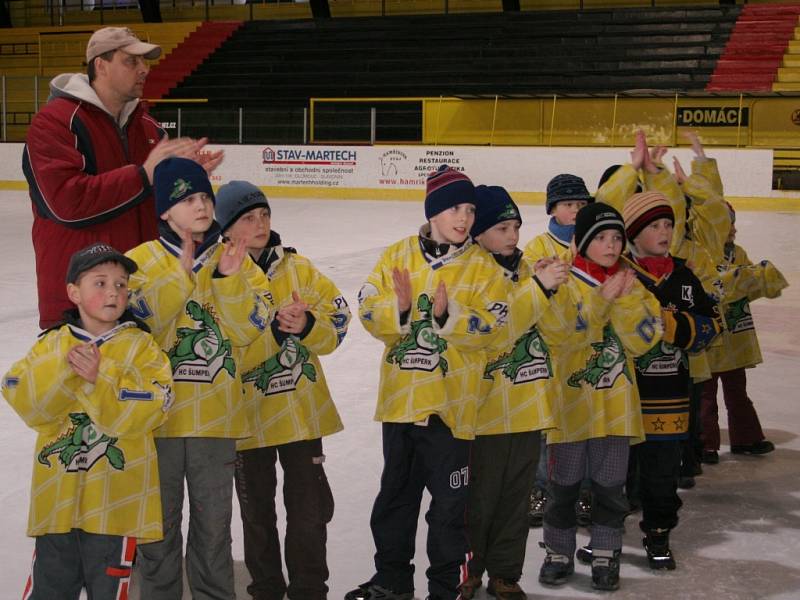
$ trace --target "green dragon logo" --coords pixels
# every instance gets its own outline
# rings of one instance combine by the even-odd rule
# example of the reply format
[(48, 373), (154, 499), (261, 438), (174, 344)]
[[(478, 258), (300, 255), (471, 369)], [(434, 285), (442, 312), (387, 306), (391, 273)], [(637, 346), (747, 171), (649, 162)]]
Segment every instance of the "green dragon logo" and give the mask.
[(571, 374), (567, 382), (570, 387), (580, 387), (582, 382), (586, 382), (598, 390), (611, 388), (622, 373), (627, 377), (628, 381), (632, 383), (632, 378), (627, 365), (626, 356), (621, 341), (610, 326), (606, 325), (603, 332), (603, 341), (591, 344), (594, 351), (585, 368)]
[(184, 381), (210, 383), (221, 370), (226, 370), (231, 377), (235, 377), (236, 367), (232, 354), (231, 341), (224, 338), (210, 306), (202, 306), (192, 299), (186, 306), (186, 313), (199, 324), (198, 328), (181, 327), (177, 329), (177, 340), (168, 353), (175, 381)]
[(739, 333), (745, 331), (754, 329), (754, 325), (748, 298), (744, 297), (739, 300), (733, 302), (729, 304), (725, 312), (726, 326), (731, 333)]
[(661, 341), (644, 354), (635, 359), (636, 370), (644, 375), (667, 376), (674, 375), (679, 372), (681, 368), (687, 371), (688, 367), (688, 356), (678, 348), (666, 342)]
[(502, 368), (502, 374), (514, 384), (521, 384), (540, 379), (546, 379), (552, 376), (552, 367), (548, 348), (535, 326), (520, 337), (511, 351), (488, 363), (484, 373), (484, 379), (493, 379), (493, 372)]
[(175, 181), (172, 192), (169, 198), (171, 200), (175, 200), (179, 199), (183, 197), (187, 194), (193, 189), (191, 183), (181, 178), (180, 178)]
[(51, 467), (49, 456), (57, 454), (58, 460), (65, 468), (66, 472), (88, 471), (101, 458), (106, 457), (110, 465), (116, 470), (124, 470), (125, 460), (123, 452), (115, 444), (118, 438), (112, 438), (97, 431), (86, 413), (70, 413), (71, 426), (51, 443), (45, 445), (38, 455), (38, 462), (46, 466)]
[(447, 342), (436, 334), (432, 327), (432, 320), (433, 304), (431, 296), (423, 294), (418, 297), (417, 307), (423, 318), (410, 323), (410, 332), (401, 339), (389, 352), (386, 357), (386, 363), (395, 364), (404, 370), (421, 370), (431, 372), (438, 367), (444, 377), (448, 371), (448, 361), (441, 355), (447, 348)]
[(512, 204), (507, 204), (504, 209), (497, 217), (497, 222), (514, 219), (518, 219), (520, 218), (519, 214)]
[(279, 351), (273, 356), (256, 367), (242, 374), (242, 383), (253, 382), (256, 388), (266, 395), (276, 394), (295, 390), (300, 377), (304, 376), (312, 382), (317, 382), (317, 373), (313, 364), (308, 362), (309, 352), (293, 335), (283, 341)]

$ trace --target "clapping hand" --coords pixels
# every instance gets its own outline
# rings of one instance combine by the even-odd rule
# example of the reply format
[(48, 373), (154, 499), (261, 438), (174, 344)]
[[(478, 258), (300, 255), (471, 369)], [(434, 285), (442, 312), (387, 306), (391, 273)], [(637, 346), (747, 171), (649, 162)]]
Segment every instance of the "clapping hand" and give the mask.
[(308, 321), (306, 312), (309, 307), (300, 297), (296, 291), (292, 291), (292, 303), (278, 310), (276, 317), (279, 325), (279, 330), (287, 333), (298, 334), (304, 330)]

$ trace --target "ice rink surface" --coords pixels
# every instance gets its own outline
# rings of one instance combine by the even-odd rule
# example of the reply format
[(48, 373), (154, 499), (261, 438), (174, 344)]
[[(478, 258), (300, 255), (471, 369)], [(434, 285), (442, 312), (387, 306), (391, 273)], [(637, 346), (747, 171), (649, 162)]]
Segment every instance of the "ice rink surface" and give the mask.
[[(653, 573), (647, 568), (636, 516), (627, 519), (621, 589), (612, 596), (617, 599), (800, 599), (800, 391), (800, 213), (738, 212), (738, 240), (753, 260), (769, 258), (780, 268), (791, 284), (779, 299), (754, 302), (753, 311), (765, 363), (748, 373), (750, 395), (755, 403), (768, 438), (777, 444), (777, 451), (765, 457), (735, 457), (728, 453), (725, 421), (720, 465), (708, 466), (693, 490), (681, 492), (684, 502), (680, 524), (671, 537), (678, 565), (677, 571)], [(345, 425), (345, 430), (324, 440), (327, 472), (336, 502), (336, 512), (328, 531), (329, 599), (341, 600), (346, 592), (372, 576), (374, 548), (369, 528), (369, 513), (377, 491), (382, 464), (379, 425), (373, 419), (382, 346), (362, 329), (356, 314), (356, 293), (386, 245), (416, 232), (424, 217), (420, 202), (272, 200), (273, 226), (287, 245), (296, 247), (337, 284), (350, 302), (354, 315), (345, 343), (332, 355), (321, 359), (329, 385)], [(30, 240), (31, 210), (25, 193), (4, 191), (0, 207), (0, 323), (6, 339), (0, 346), (0, 373), (28, 351), (38, 331), (33, 253)], [(29, 570), (33, 542), (25, 536), (34, 435), (4, 402), (0, 402), (0, 479), (6, 482), (0, 490), (0, 600), (20, 598)], [(538, 546), (542, 530), (531, 530), (522, 586), (530, 598), (591, 598), (589, 569), (578, 564), (574, 578), (561, 589), (544, 589), (536, 580), (544, 552)], [(232, 529), (238, 598), (249, 598), (245, 590), (249, 580), (243, 561), (241, 525), (236, 504)], [(425, 498), (417, 536), (416, 598), (426, 597)], [(522, 244), (544, 230), (547, 220), (543, 206), (523, 206)], [(483, 589), (476, 598), (490, 598)]]

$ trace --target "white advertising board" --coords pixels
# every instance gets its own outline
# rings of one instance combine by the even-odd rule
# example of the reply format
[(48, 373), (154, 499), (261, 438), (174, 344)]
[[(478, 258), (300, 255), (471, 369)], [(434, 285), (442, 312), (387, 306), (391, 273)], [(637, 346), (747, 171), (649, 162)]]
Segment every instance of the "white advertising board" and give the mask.
[[(511, 147), (351, 146), (223, 145), (227, 157), (212, 179), (216, 185), (234, 179), (248, 180), (257, 185), (272, 188), (271, 193), (279, 195), (281, 187), (313, 197), (323, 189), (334, 191), (337, 197), (346, 198), (348, 190), (378, 190), (383, 192), (375, 197), (386, 197), (386, 192), (423, 191), (426, 174), (445, 163), (466, 172), (476, 184), (502, 185), (512, 192), (545, 192), (548, 180), (558, 173), (574, 173), (584, 178), (590, 191), (595, 191), (601, 173), (610, 165), (629, 161), (629, 150), (623, 148)], [(717, 159), (727, 197), (751, 196), (768, 197), (772, 195), (772, 150), (711, 148), (707, 153)], [(22, 144), (0, 144), (0, 182), (24, 182), (21, 164)], [(672, 156), (677, 156), (689, 173), (692, 156), (690, 149), (669, 150), (665, 162), (671, 168)]]

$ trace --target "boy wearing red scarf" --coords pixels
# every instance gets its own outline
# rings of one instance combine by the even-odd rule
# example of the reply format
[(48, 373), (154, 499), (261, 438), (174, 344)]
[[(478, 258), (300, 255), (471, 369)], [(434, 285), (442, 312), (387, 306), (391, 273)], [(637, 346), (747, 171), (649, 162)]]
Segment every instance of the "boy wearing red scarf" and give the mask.
[(619, 588), (619, 560), (622, 544), (623, 520), (629, 508), (622, 489), (626, 478), (629, 445), (644, 438), (639, 396), (634, 377), (633, 357), (647, 352), (662, 336), (659, 303), (637, 280), (634, 272), (623, 265), (620, 258), (625, 242), (624, 222), (620, 214), (609, 205), (594, 202), (582, 208), (576, 217), (574, 241), (575, 257), (569, 278), (559, 289), (577, 309), (577, 316), (572, 333), (566, 340), (557, 340), (545, 322), (540, 322), (540, 330), (546, 343), (551, 346), (555, 372), (560, 373), (563, 397), (558, 416), (557, 430), (548, 432), (548, 451), (550, 466), (549, 488), (544, 520), (544, 542), (547, 553), (539, 575), (539, 582), (549, 585), (563, 585), (573, 573), (576, 542), (576, 516), (574, 508), (588, 459), (593, 498), (591, 519), (592, 585), (595, 589), (612, 590)]
[(632, 459), (636, 456), (643, 517), (639, 524), (646, 537), (642, 540), (652, 569), (675, 569), (675, 561), (669, 546), (669, 531), (678, 524), (678, 511), (682, 504), (677, 494), (681, 462), (681, 441), (688, 436), (690, 379), (688, 353), (702, 350), (721, 330), (721, 320), (715, 303), (705, 292), (700, 282), (683, 260), (672, 256), (668, 252), (673, 237), (674, 213), (668, 200), (661, 192), (650, 191), (632, 195), (624, 205), (623, 216), (631, 253), (627, 257), (641, 282), (661, 303), (664, 334), (661, 342), (635, 360), (636, 381), (639, 389), (646, 442), (631, 448)]

